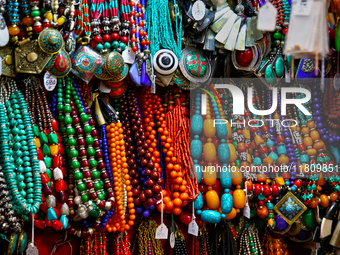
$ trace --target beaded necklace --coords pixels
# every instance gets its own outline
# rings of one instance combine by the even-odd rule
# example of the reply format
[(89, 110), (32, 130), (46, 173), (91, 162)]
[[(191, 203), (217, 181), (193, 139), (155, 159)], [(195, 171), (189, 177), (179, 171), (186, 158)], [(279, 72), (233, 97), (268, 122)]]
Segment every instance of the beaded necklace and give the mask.
[(77, 13), (76, 24), (76, 30), (75, 35), (78, 43), (82, 43), (80, 44), (85, 45), (89, 42), (89, 35), (90, 37), (92, 31), (91, 30), (90, 20), (89, 9), (88, 0), (80, 0)]
[[(33, 138), (33, 131), (24, 97), (19, 90), (17, 90), (15, 82), (11, 80), (7, 82), (8, 92), (3, 88), (5, 91), (4, 97), (6, 109), (1, 104), (0, 113), (2, 144), (2, 150), (4, 160), (3, 169), (9, 188), (15, 210), (22, 215), (34, 214), (38, 211), (41, 201), (41, 181), (39, 171), (39, 164)], [(8, 120), (5, 119), (5, 114), (7, 114)], [(22, 176), (22, 178), (17, 177)], [(25, 187), (27, 187), (25, 192)]]

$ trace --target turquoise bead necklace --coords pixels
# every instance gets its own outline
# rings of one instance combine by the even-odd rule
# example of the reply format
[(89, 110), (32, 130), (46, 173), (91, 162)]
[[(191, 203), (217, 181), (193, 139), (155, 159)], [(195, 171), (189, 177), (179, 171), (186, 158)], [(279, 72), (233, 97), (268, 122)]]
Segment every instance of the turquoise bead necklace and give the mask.
[(27, 215), (37, 213), (41, 202), (41, 194), (42, 188), (40, 176), (40, 172), (34, 140), (32, 126), (26, 103), (24, 97), (21, 92), (17, 90), (15, 82), (12, 80), (8, 83), (8, 90), (3, 86), (5, 106), (1, 103), (0, 112), (1, 137), (2, 145), (1, 151), (3, 158), (3, 167), (13, 204), (13, 206), (20, 215), (25, 215), (24, 219), (28, 220)]

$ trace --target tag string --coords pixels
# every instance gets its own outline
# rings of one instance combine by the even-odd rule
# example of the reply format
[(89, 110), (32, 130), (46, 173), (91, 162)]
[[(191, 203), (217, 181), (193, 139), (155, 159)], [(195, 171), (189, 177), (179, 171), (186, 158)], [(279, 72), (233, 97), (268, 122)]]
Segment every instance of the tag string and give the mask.
[(161, 205), (162, 203), (161, 210), (161, 226), (163, 223), (163, 195), (161, 191), (160, 195), (161, 193)]
[[(70, 255), (72, 255), (73, 251), (73, 249), (70, 241), (68, 240), (64, 241), (65, 242), (61, 242), (59, 241), (63, 241), (61, 239), (59, 239), (54, 246), (52, 251), (51, 254), (51, 255), (55, 254), (58, 247), (67, 243), (70, 247), (71, 253), (70, 251)], [(60, 242), (61, 243), (57, 243), (59, 242)]]
[(32, 215), (32, 243), (34, 246), (34, 215)]

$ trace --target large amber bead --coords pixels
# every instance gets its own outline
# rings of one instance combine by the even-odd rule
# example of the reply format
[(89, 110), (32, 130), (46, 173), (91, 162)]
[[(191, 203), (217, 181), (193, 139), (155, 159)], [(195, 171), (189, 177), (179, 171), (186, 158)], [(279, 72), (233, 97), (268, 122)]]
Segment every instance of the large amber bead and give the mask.
[(270, 156), (267, 156), (267, 157), (263, 159), (263, 161), (265, 164), (266, 165), (273, 165), (274, 162)]
[(254, 139), (256, 145), (259, 145), (264, 143), (264, 142), (261, 136), (257, 135), (256, 135)]
[(206, 192), (206, 200), (207, 204), (210, 209), (215, 210), (219, 208), (220, 204), (219, 196), (218, 195), (216, 191), (215, 190), (211, 190)]
[(229, 162), (233, 162), (237, 159), (237, 155), (236, 150), (233, 144), (228, 144), (230, 152), (230, 157)]
[(233, 194), (233, 204), (236, 209), (240, 209), (244, 208), (245, 204), (245, 194), (243, 190), (241, 189), (236, 189)]
[(216, 149), (214, 144), (210, 142), (211, 143), (206, 143), (203, 148), (204, 156), (205, 161), (210, 162), (214, 161), (216, 157)]
[(234, 209), (236, 208), (232, 208), (232, 211), (228, 214), (226, 214), (226, 216), (225, 220), (230, 220), (235, 218), (237, 214), (236, 210)]
[(319, 150), (324, 148), (324, 146), (325, 146), (323, 141), (318, 141), (320, 142), (316, 142), (313, 146), (314, 149)]
[(311, 156), (316, 155), (317, 151), (316, 150), (311, 148), (312, 149), (307, 149), (306, 152), (308, 156)]
[(228, 134), (226, 138), (227, 139), (229, 139), (232, 135), (233, 131), (232, 133), (232, 129), (231, 126), (229, 122), (226, 123), (227, 126)]
[(40, 148), (41, 147), (41, 143), (39, 138), (35, 137), (37, 138), (34, 138), (34, 141), (36, 148)]
[(329, 200), (328, 196), (327, 196), (323, 194), (320, 196), (321, 206), (325, 208), (329, 206)]
[(31, 17), (24, 17), (21, 22), (22, 22), (22, 24), (26, 26), (30, 26), (34, 24), (34, 19)]
[(242, 134), (245, 139), (250, 139), (250, 130), (242, 130)]
[(9, 26), (8, 29), (10, 35), (14, 36), (19, 34), (20, 32), (20, 28), (16, 26)]
[(277, 185), (282, 186), (286, 183), (285, 182), (283, 178), (284, 177), (278, 177), (274, 179), (276, 180), (275, 181)]
[(205, 172), (203, 172), (204, 181), (205, 185), (210, 186), (214, 185), (216, 181), (216, 172), (214, 168), (212, 167), (207, 166)]
[(309, 120), (307, 124), (307, 125), (310, 129), (315, 128), (315, 124), (314, 121), (310, 120)]
[(278, 159), (277, 163), (278, 165), (287, 164), (289, 163), (289, 158), (287, 156), (283, 155), (281, 155)]
[(239, 185), (242, 181), (242, 173), (238, 166), (233, 166), (231, 169), (232, 180), (232, 184), (235, 185)]
[(311, 137), (313, 141), (318, 140), (320, 137), (320, 135), (318, 131), (317, 130), (313, 130), (312, 132), (311, 130), (310, 137)]
[(212, 119), (205, 119), (204, 122), (203, 127), (204, 135), (208, 138), (213, 138), (215, 136), (216, 132), (216, 128), (214, 126), (214, 120)]
[(58, 155), (59, 151), (59, 149), (58, 144), (54, 144), (56, 145), (50, 145), (50, 152), (52, 156), (54, 156)]
[(46, 16), (45, 16), (47, 20), (51, 22), (53, 20), (53, 16), (52, 12), (48, 11), (46, 14)]
[(308, 137), (304, 137), (303, 140), (303, 144), (307, 147), (312, 146), (313, 145), (313, 141), (311, 137), (307, 136)]
[(304, 135), (309, 134), (309, 128), (307, 127), (303, 127), (301, 131), (302, 134)]
[(258, 173), (260, 174), (257, 174), (257, 181), (260, 182), (266, 182), (267, 178), (266, 174), (262, 173)]

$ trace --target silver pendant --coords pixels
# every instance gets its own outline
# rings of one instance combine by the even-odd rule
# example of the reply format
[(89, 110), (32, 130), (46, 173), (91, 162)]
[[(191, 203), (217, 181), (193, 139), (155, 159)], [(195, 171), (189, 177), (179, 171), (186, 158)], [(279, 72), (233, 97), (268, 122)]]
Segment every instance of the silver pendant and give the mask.
[(247, 18), (247, 26), (246, 37), (246, 41), (245, 45), (246, 47), (250, 47), (255, 45), (254, 33), (253, 28), (253, 19), (251, 18)]
[(203, 50), (204, 48), (204, 50), (213, 51), (215, 50), (215, 35), (213, 31), (209, 29), (208, 29), (205, 39)]
[(236, 19), (238, 16), (234, 13), (232, 13), (232, 15), (228, 20), (220, 31), (216, 36), (215, 38), (216, 40), (217, 41), (223, 44), (225, 44), (234, 24)]
[(65, 43), (65, 49), (69, 55), (72, 55), (75, 50), (76, 46), (76, 42), (74, 34), (74, 32), (70, 33), (68, 38)]
[(239, 17), (234, 24), (229, 36), (225, 45), (224, 46), (225, 49), (232, 51), (234, 50), (235, 46), (239, 31), (242, 19), (242, 18)]
[(243, 24), (241, 28), (240, 29), (237, 40), (235, 47), (236, 50), (244, 51), (245, 49), (246, 32), (247, 28), (247, 24), (244, 19), (242, 22)]
[(230, 10), (230, 11), (226, 13), (219, 19), (210, 26), (211, 30), (215, 32), (216, 33), (217, 33), (222, 29), (224, 25), (232, 15), (233, 13), (234, 15), (233, 11)]
[(1, 13), (0, 16), (0, 47), (3, 47), (7, 45), (9, 41), (9, 34), (4, 17), (3, 17)]

